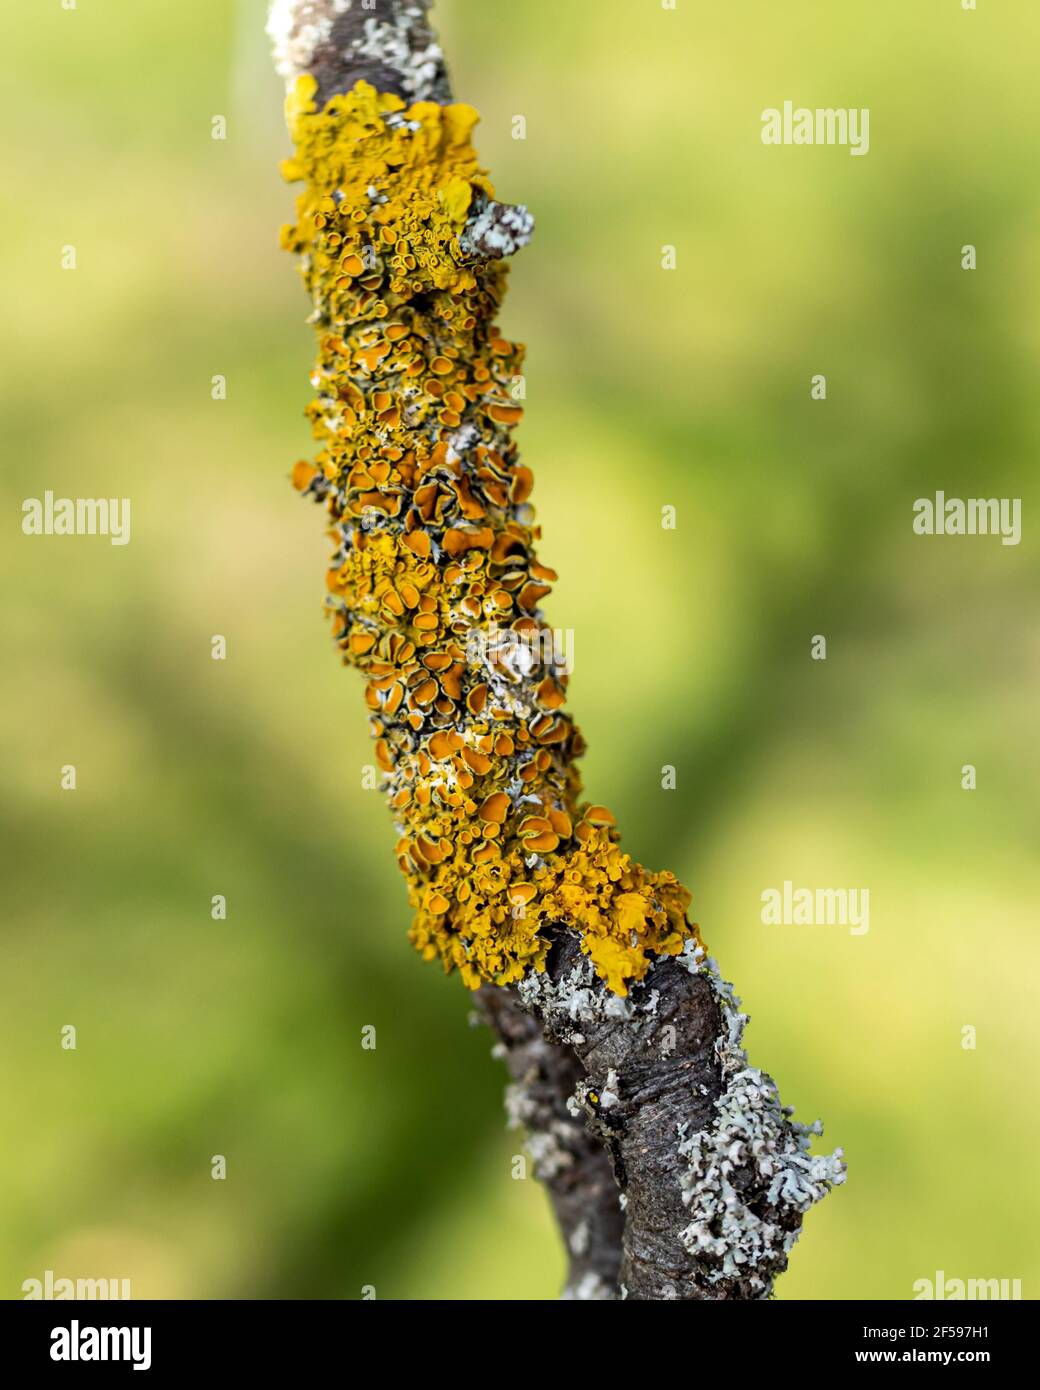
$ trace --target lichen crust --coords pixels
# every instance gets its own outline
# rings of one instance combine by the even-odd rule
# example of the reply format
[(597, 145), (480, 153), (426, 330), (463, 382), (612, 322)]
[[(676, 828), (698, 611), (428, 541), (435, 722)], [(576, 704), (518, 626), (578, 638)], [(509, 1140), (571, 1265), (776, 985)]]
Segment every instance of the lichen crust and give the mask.
[(505, 337), (497, 324), (507, 274), (501, 255), (527, 239), (531, 221), (523, 208), (498, 221), (516, 235), (499, 251), (485, 233), (495, 194), (471, 144), (477, 113), (467, 105), (404, 100), (362, 82), (318, 108), (314, 78), (301, 74), (289, 90), (286, 113), (296, 151), (282, 167), (288, 181), (302, 181), (294, 223), (283, 228), (282, 245), (299, 256), (319, 344), (308, 413), (319, 452), (293, 466), (294, 486), (326, 507), (333, 549), (325, 598), (342, 658), (363, 672), (376, 758), (398, 834), (396, 851), (415, 914), (409, 937), (423, 956), (458, 970), (466, 986), (512, 983), (544, 968), (554, 926), (573, 930), (601, 980), (618, 996), (645, 975), (653, 958), (703, 944), (688, 917), (690, 894), (669, 872), (649, 872), (622, 850), (612, 812), (584, 799), (575, 762), (585, 746), (564, 706), (569, 674), (541, 610), (557, 574), (537, 558), (531, 471), (521, 463), (512, 432), (520, 419), (523, 347)]

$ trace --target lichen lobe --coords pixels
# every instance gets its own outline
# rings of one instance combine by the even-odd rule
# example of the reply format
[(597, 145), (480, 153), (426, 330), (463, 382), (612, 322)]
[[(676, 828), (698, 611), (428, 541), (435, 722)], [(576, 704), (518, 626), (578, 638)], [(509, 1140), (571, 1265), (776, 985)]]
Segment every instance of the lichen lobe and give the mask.
[(698, 934), (688, 918), (689, 894), (669, 872), (649, 872), (621, 850), (612, 812), (584, 799), (575, 763), (585, 745), (565, 706), (569, 677), (541, 608), (557, 575), (538, 559), (531, 471), (522, 464), (512, 433), (522, 414), (522, 346), (507, 339), (496, 324), (506, 282), (503, 258), (530, 238), (532, 223), (527, 210), (500, 204), (472, 146), (477, 114), (469, 105), (411, 101), (363, 82), (321, 104), (316, 78), (304, 73), (289, 88), (286, 111), (296, 150), (282, 172), (302, 185), (295, 222), (283, 230), (282, 245), (299, 256), (319, 343), (309, 414), (319, 453), (293, 468), (294, 485), (326, 506), (334, 550), (326, 582), (334, 636), (346, 661), (363, 671), (378, 763), (398, 833), (397, 854), (415, 914), (410, 936), (421, 954), (459, 972), (467, 985), (510, 984), (544, 968), (553, 927), (572, 929), (608, 990), (622, 997), (656, 957), (675, 955)]

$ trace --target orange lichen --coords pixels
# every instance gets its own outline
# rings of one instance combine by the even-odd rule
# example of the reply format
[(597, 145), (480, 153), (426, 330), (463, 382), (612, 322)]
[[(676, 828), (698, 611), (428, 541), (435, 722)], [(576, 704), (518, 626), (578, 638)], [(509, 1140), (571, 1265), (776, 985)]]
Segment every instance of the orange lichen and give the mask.
[(464, 253), (466, 220), (494, 196), (470, 142), (477, 115), (469, 106), (404, 101), (362, 83), (317, 110), (313, 78), (299, 77), (286, 103), (296, 153), (282, 168), (288, 179), (304, 181), (295, 223), (283, 230), (282, 245), (300, 255), (319, 343), (309, 415), (321, 452), (293, 468), (293, 485), (327, 504), (334, 544), (327, 598), (343, 659), (363, 671), (376, 751), (398, 830), (397, 852), (415, 914), (410, 937), (424, 956), (459, 970), (466, 984), (509, 983), (545, 966), (553, 924), (573, 929), (607, 987), (621, 995), (646, 973), (652, 954), (676, 955), (696, 932), (687, 919), (689, 893), (668, 873), (650, 873), (620, 849), (613, 815), (604, 806), (583, 804), (575, 760), (583, 750), (581, 735), (563, 708), (569, 673), (556, 661), (539, 608), (557, 574), (536, 560), (531, 471), (520, 464), (511, 431), (523, 412), (510, 397), (524, 354), (495, 324), (506, 281), (504, 265)]

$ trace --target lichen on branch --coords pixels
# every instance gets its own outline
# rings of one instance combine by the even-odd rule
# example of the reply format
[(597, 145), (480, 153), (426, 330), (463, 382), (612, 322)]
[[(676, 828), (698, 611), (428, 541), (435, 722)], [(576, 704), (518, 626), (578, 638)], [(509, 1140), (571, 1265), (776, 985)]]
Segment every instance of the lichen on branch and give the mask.
[(411, 102), (362, 81), (319, 106), (316, 78), (304, 73), (291, 85), (286, 110), (296, 151), (282, 171), (304, 185), (282, 245), (300, 256), (319, 342), (309, 414), (320, 452), (294, 467), (295, 486), (326, 504), (334, 546), (326, 597), (343, 658), (363, 671), (377, 756), (398, 833), (397, 854), (415, 913), (410, 937), (423, 955), (459, 971), (467, 986), (511, 983), (545, 967), (551, 925), (572, 929), (601, 979), (619, 996), (644, 977), (653, 956), (678, 954), (698, 933), (687, 917), (690, 896), (670, 872), (649, 872), (621, 850), (611, 811), (584, 800), (575, 761), (584, 749), (581, 734), (564, 708), (568, 676), (541, 610), (557, 574), (538, 559), (531, 471), (521, 463), (512, 432), (523, 412), (517, 398), (524, 348), (505, 337), (497, 323), (507, 273), (501, 257), (530, 236), (530, 214), (499, 205), (470, 139), (478, 115), (469, 105)]
[(333, 549), (326, 601), (343, 659), (360, 669), (413, 912), (412, 942), (475, 990), (511, 1073), (510, 1115), (527, 1128), (536, 1173), (546, 1185), (572, 1260), (565, 1297), (716, 1300), (768, 1298), (810, 1207), (845, 1177), (842, 1153), (812, 1155), (810, 1140), (821, 1128), (796, 1124), (769, 1076), (750, 1065), (740, 1043), (746, 1018), (688, 918), (689, 894), (670, 873), (650, 873), (622, 851), (612, 813), (584, 799), (576, 765), (584, 743), (565, 706), (569, 671), (542, 611), (556, 573), (539, 560), (531, 478), (512, 436), (522, 413), (522, 351), (498, 327), (508, 256), (529, 240), (534, 222), (525, 208), (500, 204), (472, 146), (473, 108), (451, 104), (446, 65), (427, 20), (427, 0), (274, 0), (270, 23), (279, 69), (289, 80), (287, 110), (295, 151), (282, 170), (303, 187), (282, 244), (299, 256), (319, 345), (309, 414), (319, 452), (293, 469), (295, 487), (326, 507)]

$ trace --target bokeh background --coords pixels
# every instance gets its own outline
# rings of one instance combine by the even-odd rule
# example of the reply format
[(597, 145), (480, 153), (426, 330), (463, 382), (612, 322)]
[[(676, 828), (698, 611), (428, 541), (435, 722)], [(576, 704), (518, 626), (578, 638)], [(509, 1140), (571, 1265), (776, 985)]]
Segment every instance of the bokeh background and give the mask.
[[(753, 1016), (747, 1042), (805, 1121), (820, 1115), (849, 1158), (850, 1182), (813, 1213), (777, 1297), (908, 1299), (919, 1277), (1015, 1277), (1036, 1292), (1037, 937), (1038, 417), (1040, 229), (1034, 143), (1040, 11), (1032, 0), (962, 10), (958, 0), (729, 1), (587, 0), (439, 0), (437, 15), (459, 93), (483, 112), (479, 144), (503, 197), (535, 209), (538, 236), (517, 260), (502, 325), (529, 345), (523, 451), (535, 470), (544, 559), (562, 572), (547, 616), (578, 633), (571, 703), (589, 741), (587, 788), (617, 812), (629, 851), (689, 883), (706, 939)], [(319, 512), (294, 497), (286, 474), (310, 444), (303, 412), (312, 345), (301, 284), (276, 239), (294, 196), (276, 170), (288, 148), (258, 0), (37, 0), (8, 7), (0, 49), (5, 137), (2, 280), (4, 706), (0, 1056), (0, 1295), (16, 1299), (30, 1276), (131, 1277), (134, 1297), (408, 1297), (554, 1297), (565, 1263), (540, 1189), (510, 1176), (519, 1139), (502, 1125), (501, 1073), (463, 987), (413, 955), (385, 809), (360, 778), (370, 755), (359, 677), (339, 668), (320, 610), (326, 549)], [(763, 147), (759, 113), (790, 98), (797, 104), (871, 108), (871, 152)], [(132, 497), (132, 543), (22, 536), (21, 500), (43, 494)], [(913, 536), (912, 500), (934, 494), (1022, 497), (1023, 543)], [(760, 893), (783, 882), (871, 889), (871, 932), (762, 925)], [(812, 374), (827, 374), (828, 401), (810, 400)], [(962, 244), (978, 246), (979, 270), (961, 270)], [(59, 790), (64, 763), (77, 765), (78, 790)], [(809, 660), (815, 633), (828, 637), (827, 662)], [(227, 921), (209, 916), (214, 893), (228, 897)], [(77, 1051), (58, 1046), (66, 1023), (78, 1027)], [(211, 400), (212, 375), (227, 376), (227, 400)], [(377, 1026), (377, 1051), (361, 1050), (362, 1026)], [(978, 767), (978, 790), (960, 788), (965, 763)]]

